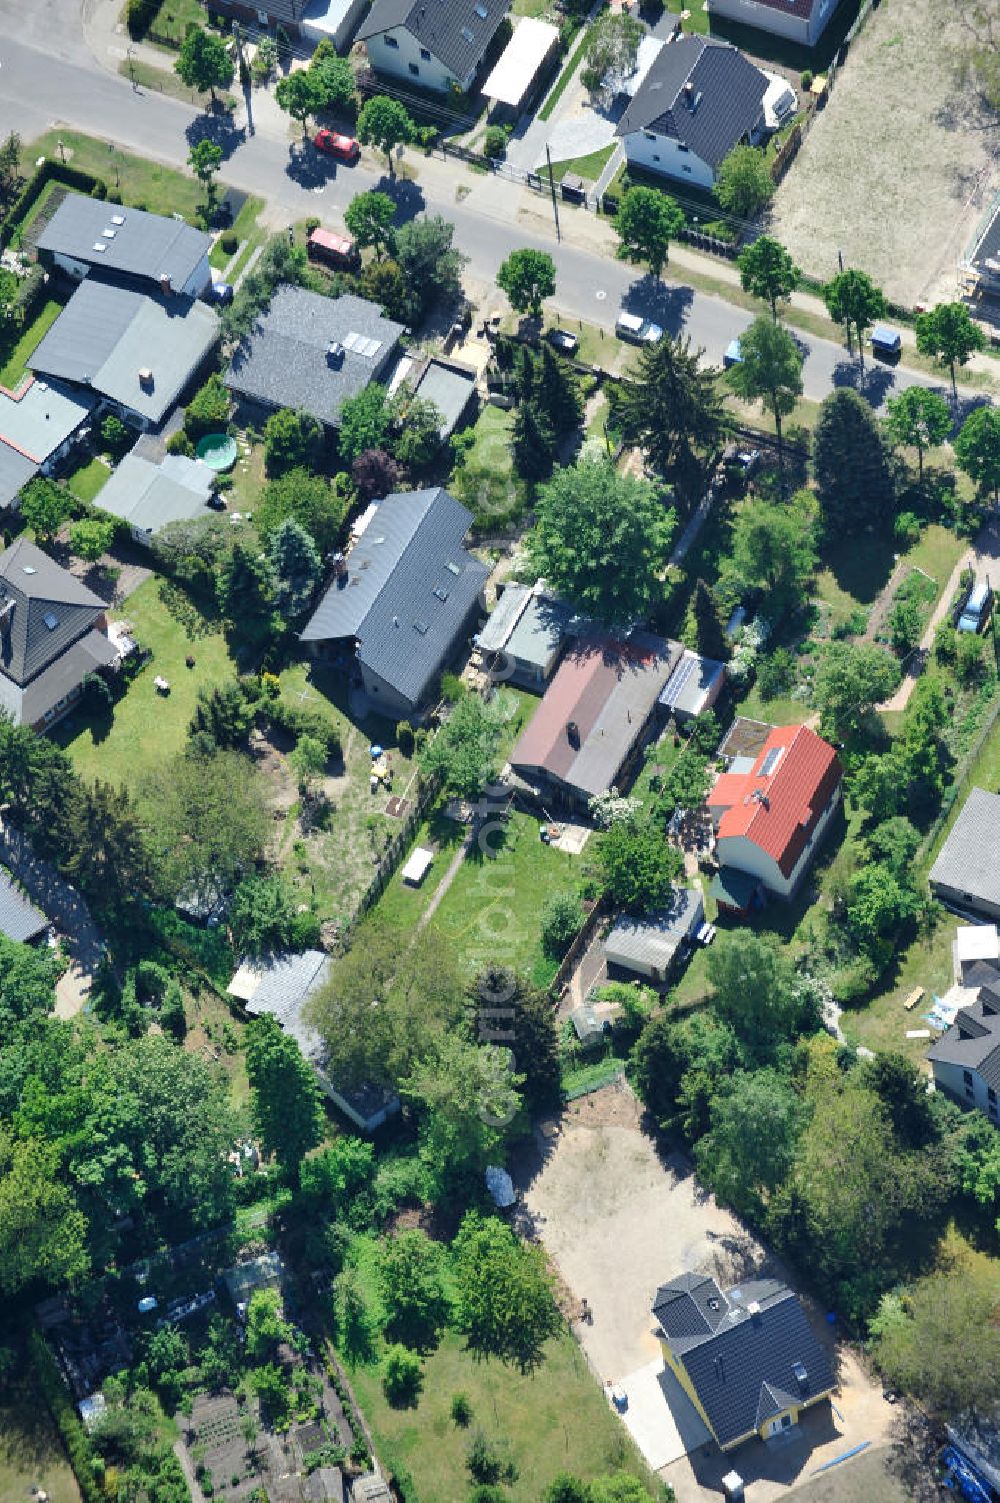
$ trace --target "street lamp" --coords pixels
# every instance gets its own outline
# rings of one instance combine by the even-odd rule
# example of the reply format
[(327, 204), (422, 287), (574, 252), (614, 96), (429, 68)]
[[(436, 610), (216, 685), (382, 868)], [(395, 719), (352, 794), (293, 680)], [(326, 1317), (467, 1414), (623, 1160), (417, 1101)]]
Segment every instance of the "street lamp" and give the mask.
[(59, 151), (62, 163), (65, 165), (66, 160), (65, 147), (63, 142), (60, 138), (56, 143)]

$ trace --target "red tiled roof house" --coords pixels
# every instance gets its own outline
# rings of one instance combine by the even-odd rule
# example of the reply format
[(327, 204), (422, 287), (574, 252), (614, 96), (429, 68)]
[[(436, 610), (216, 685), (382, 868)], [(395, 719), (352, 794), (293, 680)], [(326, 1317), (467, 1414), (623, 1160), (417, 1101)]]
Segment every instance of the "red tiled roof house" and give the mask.
[(843, 770), (834, 750), (808, 726), (773, 727), (749, 767), (736, 767), (720, 775), (707, 800), (716, 832), (716, 853), (721, 868), (731, 868), (753, 877), (769, 892), (788, 899), (797, 891), (841, 800)]

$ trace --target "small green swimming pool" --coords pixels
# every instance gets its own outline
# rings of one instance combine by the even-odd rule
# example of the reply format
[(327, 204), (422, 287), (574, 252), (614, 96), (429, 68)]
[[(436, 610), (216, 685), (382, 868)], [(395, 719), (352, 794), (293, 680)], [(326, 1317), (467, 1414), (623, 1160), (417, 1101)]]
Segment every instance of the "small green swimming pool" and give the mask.
[(235, 463), (238, 456), (237, 440), (223, 433), (205, 435), (198, 443), (196, 449), (197, 457), (215, 471), (220, 473), (229, 470)]

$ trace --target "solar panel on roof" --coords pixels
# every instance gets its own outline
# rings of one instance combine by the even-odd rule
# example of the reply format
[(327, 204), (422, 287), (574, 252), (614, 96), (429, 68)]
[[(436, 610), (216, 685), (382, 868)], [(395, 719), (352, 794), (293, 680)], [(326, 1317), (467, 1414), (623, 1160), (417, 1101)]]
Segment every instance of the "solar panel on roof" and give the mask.
[(448, 562), (445, 566), (447, 570), (455, 576), (459, 576), (461, 572), (460, 566), (453, 562)]
[(780, 761), (785, 749), (784, 747), (773, 747), (767, 753), (760, 770), (762, 776), (768, 776), (772, 774)]

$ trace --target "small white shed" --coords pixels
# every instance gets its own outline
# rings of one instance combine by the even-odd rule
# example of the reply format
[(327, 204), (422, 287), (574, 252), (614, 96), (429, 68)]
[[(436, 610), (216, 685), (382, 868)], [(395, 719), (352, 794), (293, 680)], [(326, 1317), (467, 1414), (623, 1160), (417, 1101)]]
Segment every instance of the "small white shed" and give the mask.
[(402, 870), (402, 880), (410, 885), (418, 886), (422, 883), (433, 861), (433, 852), (418, 845), (411, 854)]

